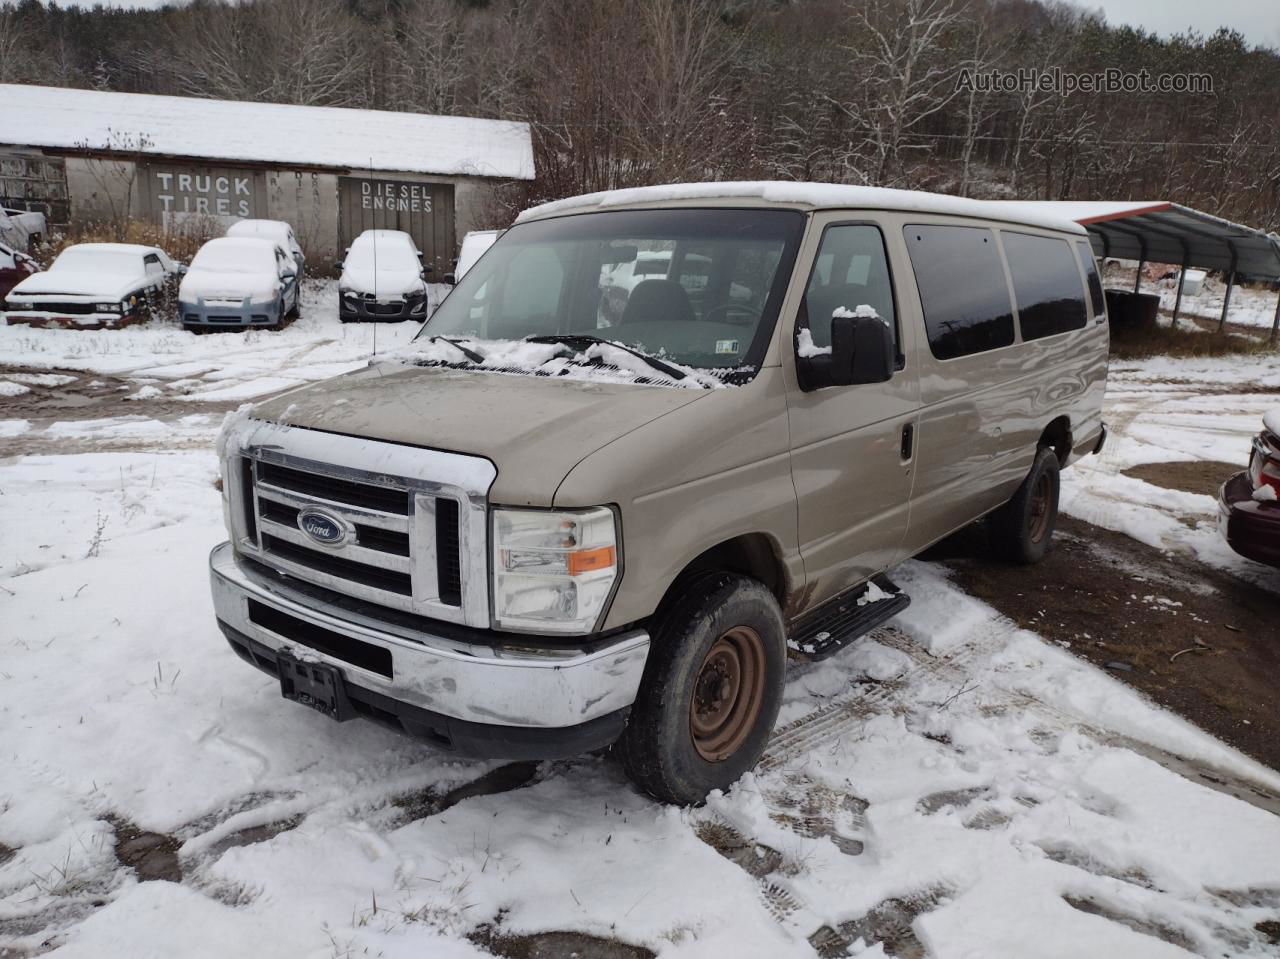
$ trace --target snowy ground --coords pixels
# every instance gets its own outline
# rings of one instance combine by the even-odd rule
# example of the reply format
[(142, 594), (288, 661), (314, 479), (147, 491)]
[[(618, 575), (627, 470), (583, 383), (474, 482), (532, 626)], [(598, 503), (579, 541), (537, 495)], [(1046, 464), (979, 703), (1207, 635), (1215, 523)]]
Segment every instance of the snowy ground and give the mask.
[[(665, 809), (637, 795), (610, 761), (595, 757), (540, 765), (461, 762), (362, 722), (339, 725), (282, 700), (271, 681), (233, 656), (213, 624), (204, 559), (223, 534), (210, 441), (220, 416), (201, 411), (200, 399), (241, 399), (363, 363), (374, 328), (341, 326), (314, 289), (302, 319), (284, 332), (202, 336), (137, 329), (107, 334), (0, 329), (0, 362), (87, 371), (196, 400), (178, 416), (21, 422), (0, 416), (0, 437), (73, 449), (0, 460), (0, 956), (165, 957), (481, 957), (494, 935), (570, 931), (634, 945), (666, 957), (927, 956), (938, 958), (1274, 955), (1259, 924), (1280, 920), (1280, 778), (956, 589), (938, 566), (912, 562), (898, 578), (915, 602), (896, 622), (821, 665), (793, 667), (780, 724), (759, 771), (700, 810)], [(1209, 504), (1118, 475), (1129, 464), (1182, 458), (1239, 461), (1280, 378), (1273, 363), (1136, 363), (1114, 372), (1108, 417), (1117, 431), (1105, 456), (1068, 474), (1066, 510), (1250, 577), (1258, 572), (1214, 545)], [(412, 331), (378, 327), (380, 349)]]
[(1247, 467), (1252, 437), (1260, 430), (1264, 412), (1280, 406), (1280, 364), (1273, 355), (1198, 359), (1157, 358), (1136, 363), (1113, 362), (1109, 377), (1105, 419), (1113, 435), (1100, 456), (1085, 458), (1064, 476), (1061, 509), (1091, 523), (1121, 532), (1159, 549), (1177, 552), (1232, 572), (1257, 584), (1280, 590), (1280, 579), (1272, 570), (1235, 555), (1218, 533), (1216, 497), (1168, 489), (1122, 474), (1122, 470), (1148, 463), (1203, 460)]

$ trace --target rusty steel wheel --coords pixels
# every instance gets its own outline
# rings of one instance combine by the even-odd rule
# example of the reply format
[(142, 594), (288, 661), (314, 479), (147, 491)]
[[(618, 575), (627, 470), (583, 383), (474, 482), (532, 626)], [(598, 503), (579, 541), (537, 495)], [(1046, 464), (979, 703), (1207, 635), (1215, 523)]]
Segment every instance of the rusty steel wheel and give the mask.
[(695, 749), (702, 758), (710, 762), (721, 762), (735, 753), (755, 727), (764, 699), (766, 664), (765, 646), (759, 634), (747, 626), (736, 626), (722, 634), (707, 653), (694, 683), (694, 694), (690, 702), (690, 728)]
[(1038, 477), (1033, 488), (1029, 506), (1029, 537), (1032, 543), (1039, 544), (1044, 540), (1050, 527), (1052, 496), (1052, 477), (1046, 472), (1042, 472)]

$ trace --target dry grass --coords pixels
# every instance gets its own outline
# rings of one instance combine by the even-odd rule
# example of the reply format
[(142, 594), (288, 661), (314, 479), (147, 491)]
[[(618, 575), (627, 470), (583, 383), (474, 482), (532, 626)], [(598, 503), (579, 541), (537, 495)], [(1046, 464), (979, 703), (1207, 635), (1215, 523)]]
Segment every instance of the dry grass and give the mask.
[(121, 234), (112, 223), (90, 223), (71, 227), (65, 232), (49, 237), (48, 242), (42, 245), (36, 258), (45, 269), (64, 248), (75, 244), (95, 242), (123, 242), (160, 247), (175, 261), (187, 263), (208, 239), (223, 235), (223, 228), (214, 221), (190, 224), (180, 232), (167, 232), (160, 225), (139, 220), (130, 220)]
[(1258, 334), (1233, 332), (1218, 333), (1181, 325), (1177, 328), (1162, 326), (1144, 329), (1113, 327), (1111, 331), (1111, 355), (1121, 359), (1143, 359), (1155, 356), (1194, 357), (1216, 357), (1232, 355), (1279, 355), (1280, 349), (1268, 343), (1269, 330), (1259, 330)]

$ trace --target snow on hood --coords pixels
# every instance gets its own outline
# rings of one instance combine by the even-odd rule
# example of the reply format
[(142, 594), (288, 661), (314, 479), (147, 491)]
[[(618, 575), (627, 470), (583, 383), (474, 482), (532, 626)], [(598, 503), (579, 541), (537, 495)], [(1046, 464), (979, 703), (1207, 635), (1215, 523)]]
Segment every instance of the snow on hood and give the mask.
[(1263, 421), (1264, 427), (1275, 436), (1280, 437), (1280, 406), (1268, 411), (1264, 414)]
[(593, 344), (582, 352), (560, 343), (533, 343), (522, 340), (480, 340), (463, 337), (450, 337), (457, 343), (484, 357), (482, 364), (469, 359), (460, 346), (446, 339), (421, 337), (392, 354), (396, 361), (416, 366), (465, 364), (469, 368), (503, 373), (526, 374), (614, 384), (640, 383), (696, 389), (723, 388), (728, 384), (705, 371), (681, 365), (663, 357), (658, 357), (664, 364), (686, 374), (683, 379), (676, 379), (651, 366), (639, 357), (609, 343)]
[(418, 269), (390, 269), (384, 266), (377, 270), (349, 267), (344, 269), (339, 284), (340, 290), (361, 294), (374, 294), (379, 297), (392, 297), (425, 292), (426, 286)]
[(65, 270), (56, 270), (35, 273), (18, 283), (10, 293), (10, 297), (25, 295), (60, 294), (98, 298), (111, 301), (119, 300), (145, 285), (146, 276), (122, 277), (118, 274), (103, 272), (84, 272)]
[(248, 297), (258, 301), (274, 299), (279, 289), (278, 279), (273, 273), (256, 271), (236, 272), (210, 271), (192, 269), (184, 277), (179, 287), (179, 300), (192, 302), (200, 298), (212, 299), (225, 298), (230, 299)]

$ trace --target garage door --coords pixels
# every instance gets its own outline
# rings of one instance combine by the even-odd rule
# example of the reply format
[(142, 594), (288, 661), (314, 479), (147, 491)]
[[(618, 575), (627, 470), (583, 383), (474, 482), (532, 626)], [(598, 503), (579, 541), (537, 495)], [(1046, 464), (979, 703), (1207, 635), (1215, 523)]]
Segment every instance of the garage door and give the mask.
[(456, 253), (454, 226), (454, 192), (453, 185), (356, 177), (339, 177), (340, 243), (344, 250), (358, 234), (367, 229), (391, 229), (404, 231), (411, 235), (424, 255), (424, 262), (434, 269), (428, 279), (438, 279), (452, 270)]

